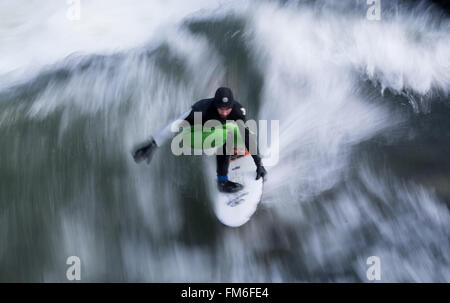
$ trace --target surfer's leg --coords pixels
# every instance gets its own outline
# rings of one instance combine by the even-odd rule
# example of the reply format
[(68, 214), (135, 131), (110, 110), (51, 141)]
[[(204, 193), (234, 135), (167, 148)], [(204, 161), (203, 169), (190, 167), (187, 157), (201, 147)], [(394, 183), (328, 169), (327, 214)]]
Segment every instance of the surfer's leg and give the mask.
[(217, 170), (217, 177), (219, 191), (231, 193), (236, 192), (242, 189), (244, 187), (240, 184), (228, 180), (228, 172), (230, 160), (230, 154), (227, 154), (225, 144), (222, 150), (222, 154), (216, 154)]
[(236, 192), (242, 189), (243, 187), (241, 184), (234, 182), (228, 180), (228, 171), (230, 162), (230, 158), (233, 153), (234, 143), (233, 138), (233, 134), (229, 132), (227, 134), (227, 139), (225, 143), (222, 148), (218, 150), (218, 152), (216, 156), (217, 166), (218, 185), (219, 191), (224, 192), (231, 193)]
[(228, 172), (230, 156), (228, 155), (216, 155), (217, 171), (217, 175), (219, 176), (223, 176), (223, 177), (227, 176)]
[(223, 145), (222, 149), (219, 149), (219, 154), (218, 152), (216, 156), (217, 166), (217, 175), (222, 177), (224, 178), (227, 176), (228, 172), (229, 165), (230, 159), (230, 155), (232, 154), (232, 150), (233, 146), (232, 143), (233, 137), (229, 134), (231, 133), (227, 133), (227, 138), (224, 145)]
[(228, 172), (230, 157), (230, 155), (218, 155), (216, 156), (217, 164), (217, 183), (219, 191), (224, 192), (231, 193), (236, 192), (242, 189), (243, 187), (241, 184), (233, 182), (228, 180), (228, 175), (227, 177)]

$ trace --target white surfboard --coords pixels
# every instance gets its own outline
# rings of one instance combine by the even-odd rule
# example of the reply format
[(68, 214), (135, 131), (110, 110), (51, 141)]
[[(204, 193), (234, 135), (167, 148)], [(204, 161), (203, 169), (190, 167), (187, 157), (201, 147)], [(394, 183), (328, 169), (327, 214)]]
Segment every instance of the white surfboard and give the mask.
[(237, 182), (243, 185), (243, 189), (235, 193), (227, 193), (217, 192), (217, 196), (214, 203), (214, 211), (219, 221), (228, 226), (233, 227), (237, 227), (241, 226), (247, 222), (255, 212), (262, 198), (263, 186), (263, 179), (255, 180), (256, 176), (256, 167), (250, 154), (241, 152), (240, 154), (231, 157), (228, 175), (229, 181)]

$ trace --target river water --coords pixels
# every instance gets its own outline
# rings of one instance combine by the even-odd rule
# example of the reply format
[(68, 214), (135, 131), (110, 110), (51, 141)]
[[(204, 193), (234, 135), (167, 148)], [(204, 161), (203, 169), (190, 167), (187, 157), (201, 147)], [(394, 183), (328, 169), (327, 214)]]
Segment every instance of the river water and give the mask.
[[(382, 1), (380, 21), (368, 21), (366, 1), (150, 1), (80, 1), (79, 20), (69, 20), (67, 11), (73, 8), (63, 0), (0, 2), (0, 282), (65, 282), (68, 256), (80, 257), (82, 282), (367, 282), (368, 257), (379, 256), (382, 282), (450, 282), (450, 103), (450, 24), (447, 12), (428, 2)], [(169, 144), (160, 147), (150, 165), (134, 163), (130, 153), (134, 145), (145, 140), (200, 99), (211, 97), (218, 86), (232, 87), (236, 98), (246, 107), (248, 118), (279, 121), (279, 145), (269, 147), (279, 150), (279, 162), (267, 167), (268, 175), (260, 208), (246, 225), (235, 229), (222, 225), (212, 212), (213, 158), (205, 156), (173, 156)]]

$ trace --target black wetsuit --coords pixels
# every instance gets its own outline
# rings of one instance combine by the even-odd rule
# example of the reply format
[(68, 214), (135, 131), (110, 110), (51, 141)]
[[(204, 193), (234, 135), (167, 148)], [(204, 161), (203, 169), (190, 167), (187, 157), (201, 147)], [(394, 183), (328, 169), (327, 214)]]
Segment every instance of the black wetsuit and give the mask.
[[(194, 124), (194, 112), (201, 112), (202, 121), (203, 125), (207, 120), (217, 120), (223, 124), (228, 120), (237, 121), (241, 120), (245, 123), (247, 121), (245, 108), (238, 102), (234, 100), (232, 110), (226, 118), (222, 118), (219, 114), (214, 102), (214, 97), (209, 99), (204, 99), (197, 102), (192, 106), (192, 110), (185, 119), (192, 127)], [(217, 167), (217, 176), (227, 176), (228, 171), (230, 156), (226, 151), (227, 145), (225, 144), (223, 148), (223, 153), (216, 155)], [(248, 151), (251, 151), (249, 147), (251, 140), (254, 140), (256, 148), (256, 136), (250, 132), (246, 126), (243, 130), (244, 134), (241, 131), (241, 135), (245, 140), (245, 145)], [(251, 154), (257, 167), (261, 164), (261, 159), (257, 151)]]

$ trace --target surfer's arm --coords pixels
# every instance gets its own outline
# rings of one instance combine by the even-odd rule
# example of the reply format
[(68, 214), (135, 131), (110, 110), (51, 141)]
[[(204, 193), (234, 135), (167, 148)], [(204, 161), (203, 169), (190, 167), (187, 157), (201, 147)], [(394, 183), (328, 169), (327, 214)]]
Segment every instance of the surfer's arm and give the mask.
[(172, 121), (159, 131), (153, 138), (156, 143), (157, 147), (162, 145), (175, 134), (172, 131), (172, 127), (178, 129), (182, 122), (190, 116), (192, 112), (192, 110), (190, 110), (184, 113), (176, 119)]
[(266, 170), (262, 164), (261, 157), (260, 158), (256, 134), (254, 133), (248, 128), (246, 116), (246, 110), (241, 106), (239, 111), (237, 123), (242, 137), (244, 137), (244, 140), (246, 148), (250, 153), (252, 157), (257, 168), (256, 173), (257, 171), (256, 178), (257, 180), (263, 176), (263, 180), (267, 174)]
[[(246, 149), (250, 152), (253, 159), (257, 167), (261, 165), (261, 158), (259, 155), (259, 150), (257, 142), (256, 135), (249, 130), (248, 127), (244, 127), (244, 138)], [(255, 149), (254, 151), (251, 149)]]
[(242, 106), (240, 112), (237, 122), (241, 135), (244, 139), (246, 149), (249, 151), (257, 167), (261, 166), (261, 158), (259, 155), (259, 151), (256, 134), (251, 131), (246, 123), (247, 122), (246, 113), (245, 109)]
[[(256, 180), (260, 179), (262, 177), (264, 181), (265, 180), (266, 180), (267, 171), (266, 170), (262, 164), (261, 158), (259, 155), (259, 149), (257, 143), (256, 135), (249, 130), (248, 127), (245, 127), (244, 132), (245, 132), (244, 137), (245, 135), (245, 144), (248, 151), (250, 152), (256, 166), (257, 167), (256, 172)], [(253, 143), (256, 149), (255, 153), (251, 153), (251, 148)]]
[(168, 139), (172, 137), (173, 133), (171, 127), (178, 128), (186, 117), (190, 114), (191, 110), (184, 113), (179, 117), (160, 130), (156, 135), (152, 137), (147, 141), (140, 145), (135, 148), (133, 153), (132, 153), (134, 160), (138, 163), (145, 160), (150, 163), (154, 153), (157, 148), (165, 143)]

